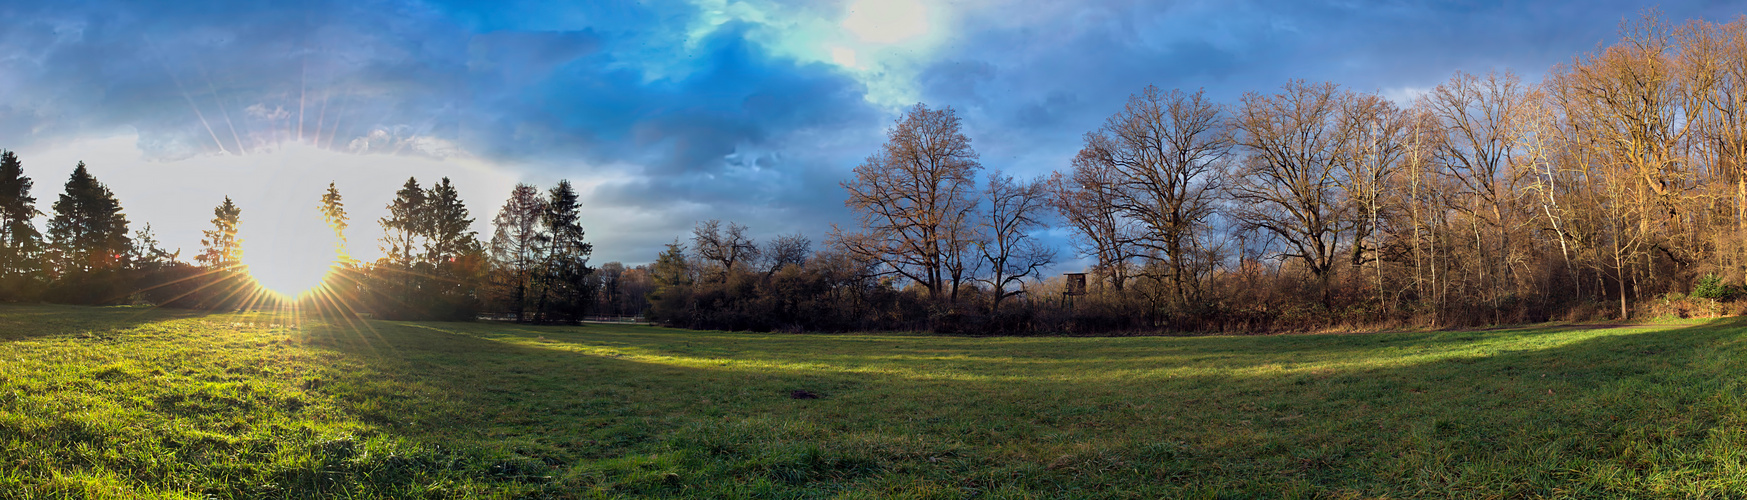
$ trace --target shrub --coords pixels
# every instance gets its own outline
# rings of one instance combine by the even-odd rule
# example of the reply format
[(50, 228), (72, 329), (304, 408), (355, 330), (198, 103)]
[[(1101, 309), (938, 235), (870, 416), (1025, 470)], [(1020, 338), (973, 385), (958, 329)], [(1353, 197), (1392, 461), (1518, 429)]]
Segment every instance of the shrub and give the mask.
[(1723, 284), (1721, 277), (1714, 273), (1709, 273), (1697, 280), (1693, 287), (1691, 295), (1693, 297), (1725, 301), (1730, 299), (1740, 291), (1737, 286)]

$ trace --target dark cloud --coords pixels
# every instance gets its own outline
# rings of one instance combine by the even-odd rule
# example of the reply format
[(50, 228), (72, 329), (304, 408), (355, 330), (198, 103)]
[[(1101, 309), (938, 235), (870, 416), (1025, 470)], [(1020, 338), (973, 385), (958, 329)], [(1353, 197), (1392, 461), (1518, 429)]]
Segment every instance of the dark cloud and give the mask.
[[(1215, 100), (1234, 104), (1245, 91), (1270, 92), (1292, 79), (1332, 81), (1357, 90), (1393, 93), (1433, 87), (1458, 71), (1511, 70), (1532, 81), (1553, 66), (1617, 39), (1621, 20), (1635, 20), (1654, 3), (1622, 0), (1596, 2), (1346, 1), (1255, 0), (1213, 3), (1110, 0), (1063, 5), (1047, 4), (1012, 15), (971, 17), (960, 29), (964, 32), (922, 72), (918, 82), (925, 102), (959, 109), (986, 163), (1032, 176), (1065, 166), (1079, 146), (1080, 135), (1098, 126), (1130, 96), (1148, 85), (1189, 90), (1204, 89)], [(1691, 18), (1726, 22), (1741, 14), (1738, 5), (1712, 2), (1660, 6), (1663, 18), (1677, 23)]]
[[(161, 160), (258, 150), (291, 139), (358, 153), (447, 155), (462, 150), (507, 165), (521, 165), (530, 178), (609, 176), (616, 181), (590, 184), (591, 208), (649, 215), (651, 222), (613, 234), (595, 233), (603, 247), (633, 248), (619, 255), (653, 254), (659, 245), (703, 218), (739, 219), (768, 234), (806, 229), (819, 241), (829, 222), (849, 223), (838, 182), (878, 144), (898, 109), (869, 105), (863, 79), (834, 65), (796, 61), (765, 44), (784, 27), (730, 22), (699, 33), (700, 8), (683, 0), (635, 2), (304, 0), (289, 1), (0, 2), (0, 145), (9, 149), (136, 130), (145, 155)], [(1269, 91), (1291, 79), (1330, 80), (1358, 90), (1396, 92), (1436, 85), (1457, 70), (1511, 69), (1532, 80), (1550, 67), (1616, 38), (1620, 20), (1637, 18), (1648, 2), (1445, 2), (1243, 0), (1213, 3), (1110, 0), (1009, 6), (959, 16), (937, 48), (914, 53), (916, 97), (934, 107), (955, 107), (987, 166), (1025, 176), (1063, 167), (1089, 132), (1145, 85), (1206, 91), (1228, 104), (1247, 91)], [(1664, 18), (1726, 21), (1741, 14), (1737, 4), (1713, 2), (1662, 5)], [(842, 14), (835, 3), (776, 4), (788, 14), (828, 17)]]

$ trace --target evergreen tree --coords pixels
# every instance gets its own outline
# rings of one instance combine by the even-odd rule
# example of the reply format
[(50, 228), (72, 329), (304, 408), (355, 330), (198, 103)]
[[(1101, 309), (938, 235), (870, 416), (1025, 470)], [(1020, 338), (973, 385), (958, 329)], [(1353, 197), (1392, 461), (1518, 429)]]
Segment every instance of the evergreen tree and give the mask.
[(174, 252), (168, 251), (159, 246), (161, 242), (157, 240), (150, 224), (149, 223), (140, 229), (135, 231), (133, 238), (132, 253), (128, 258), (135, 268), (149, 271), (154, 271), (179, 264), (177, 260), (179, 256), (180, 250)]
[(203, 231), (203, 252), (195, 259), (213, 269), (229, 270), (241, 264), (241, 240), (237, 235), (240, 222), (240, 208), (227, 196), (222, 204), (214, 208), (213, 229)]
[(651, 267), (653, 278), (658, 288), (691, 285), (691, 270), (686, 254), (687, 248), (676, 239), (665, 247)]
[(426, 224), (425, 260), (439, 266), (446, 262), (453, 262), (458, 256), (476, 250), (478, 246), (477, 233), (471, 230), (473, 220), (449, 178), (445, 177), (426, 192), (425, 201), (427, 206), (424, 212)]
[(344, 231), (348, 228), (349, 219), (346, 213), (342, 198), (333, 181), (330, 185), (321, 199), (321, 203), (318, 207), (325, 221), (334, 232), (335, 239), (336, 262), (343, 267), (348, 267), (352, 264), (352, 260), (347, 249), (347, 241)]
[(586, 265), (593, 246), (584, 240), (584, 231), (580, 224), (580, 204), (579, 197), (568, 180), (562, 180), (548, 192), (546, 207), (541, 220), (548, 243), (542, 269), (542, 289), (538, 308), (543, 319), (549, 311), (558, 311), (571, 320), (580, 319), (590, 291), (586, 278), (593, 271)]
[(497, 270), (496, 284), (508, 310), (519, 320), (526, 320), (527, 300), (535, 272), (548, 241), (541, 223), (547, 202), (536, 187), (526, 184), (518, 184), (493, 221), (495, 232), (490, 244), (491, 256)]
[(426, 285), (421, 288), (420, 303), (426, 307), (425, 317), (445, 319), (472, 319), (477, 313), (480, 303), (477, 293), (486, 271), (485, 257), (472, 226), (473, 220), (450, 180), (446, 177), (426, 191), (423, 213), (425, 237), (424, 263), (420, 264), (421, 276), (426, 277)]
[(646, 296), (651, 306), (648, 312), (652, 319), (671, 322), (682, 320), (681, 316), (689, 314), (688, 300), (694, 269), (687, 257), (687, 248), (676, 239), (667, 245), (650, 267), (650, 273), (655, 286)]
[(420, 187), (416, 179), (410, 177), (396, 193), (396, 198), (387, 205), (389, 215), (378, 220), (384, 232), (381, 240), (384, 257), (373, 269), (380, 291), (393, 299), (379, 310), (389, 317), (406, 318), (419, 315), (419, 302), (415, 298), (427, 277), (420, 274), (429, 274), (429, 269), (421, 271), (415, 268), (422, 262), (421, 248), (427, 239), (429, 222), (426, 191)]
[(29, 194), (33, 184), (31, 179), (23, 175), (21, 162), (13, 152), (0, 150), (0, 286), (4, 286), (9, 298), (17, 298), (22, 291), (38, 278), (41, 270), (41, 236), (31, 220), (39, 213), (35, 206), (36, 199)]
[(65, 184), (65, 191), (52, 207), (55, 214), (48, 224), (51, 258), (55, 272), (61, 274), (113, 270), (123, 268), (131, 247), (128, 236), (128, 222), (112, 192), (89, 173), (84, 163), (80, 162)]
[(427, 234), (426, 193), (419, 185), (416, 179), (409, 177), (401, 190), (397, 191), (397, 196), (387, 207), (390, 215), (378, 220), (385, 233), (382, 239), (384, 254), (393, 262), (405, 268), (411, 269), (415, 259), (415, 249), (420, 247), (421, 240)]

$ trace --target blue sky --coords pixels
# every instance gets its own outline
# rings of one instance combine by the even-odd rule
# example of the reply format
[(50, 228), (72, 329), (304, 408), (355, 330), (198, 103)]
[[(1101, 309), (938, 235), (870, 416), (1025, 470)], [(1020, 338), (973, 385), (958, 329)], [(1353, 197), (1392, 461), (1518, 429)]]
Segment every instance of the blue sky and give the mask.
[[(516, 181), (548, 186), (565, 177), (584, 189), (585, 226), (596, 245), (596, 261), (648, 262), (662, 243), (684, 236), (697, 219), (742, 221), (763, 237), (800, 231), (821, 242), (831, 223), (850, 223), (839, 182), (883, 141), (883, 128), (916, 101), (957, 108), (986, 168), (1030, 177), (1065, 167), (1087, 133), (1143, 86), (1205, 90), (1223, 103), (1297, 79), (1332, 82), (1404, 101), (1462, 71), (1511, 70), (1532, 81), (1553, 66), (1615, 39), (1621, 20), (1638, 17), (1649, 2), (1143, 1), (864, 0), (807, 2), (714, 0), (621, 2), (505, 1), (174, 1), (47, 2), (7, 0), (0, 7), (0, 148), (19, 151), (42, 199), (51, 199), (78, 160), (111, 185), (137, 225), (149, 221), (168, 245), (192, 254), (213, 207), (228, 194), (244, 208), (245, 258), (308, 248), (320, 233), (312, 206), (329, 180), (337, 183), (353, 212), (352, 247), (372, 254), (381, 208), (406, 176), (455, 177), (486, 238), (489, 219)], [(1727, 21), (1743, 13), (1741, 3), (1716, 2), (1661, 3), (1664, 18)]]

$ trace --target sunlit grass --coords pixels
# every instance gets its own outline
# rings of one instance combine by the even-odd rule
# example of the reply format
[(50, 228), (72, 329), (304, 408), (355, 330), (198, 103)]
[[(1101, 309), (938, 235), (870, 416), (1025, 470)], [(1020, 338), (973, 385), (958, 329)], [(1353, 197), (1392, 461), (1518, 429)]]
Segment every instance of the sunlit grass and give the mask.
[(536, 327), (505, 324), (364, 321), (344, 315), (260, 312), (209, 315), (161, 309), (0, 306), (0, 497), (190, 498), (755, 497), (1409, 497), (1733, 497), (1747, 494), (1747, 387), (1742, 380), (1743, 330), (1728, 323), (1610, 328), (1539, 327), (1488, 331), (1203, 338), (982, 338), (917, 335), (795, 335), (681, 331), (637, 326)]

